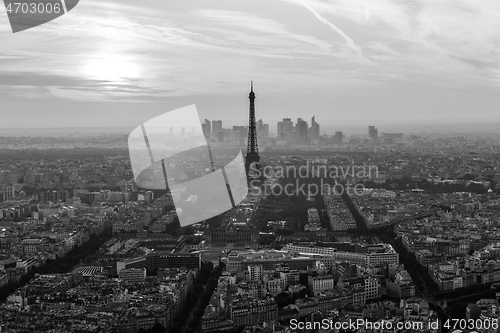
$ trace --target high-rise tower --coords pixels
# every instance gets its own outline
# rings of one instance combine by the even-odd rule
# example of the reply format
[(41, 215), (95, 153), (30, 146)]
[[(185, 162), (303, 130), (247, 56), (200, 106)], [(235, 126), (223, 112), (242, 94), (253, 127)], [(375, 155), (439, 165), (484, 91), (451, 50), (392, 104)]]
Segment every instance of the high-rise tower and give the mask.
[[(315, 116), (313, 116), (311, 120), (311, 126), (309, 130), (309, 138), (311, 141), (316, 141), (320, 139), (320, 126), (315, 120)], [(310, 142), (312, 143), (314, 142)]]
[(260, 170), (260, 159), (257, 140), (256, 124), (255, 117), (255, 108), (254, 104), (255, 98), (255, 94), (253, 91), (253, 80), (251, 83), (251, 91), (249, 94), (250, 105), (249, 114), (249, 120), (248, 139), (247, 152), (245, 160), (245, 166), (248, 174), (250, 174), (250, 166), (254, 163), (254, 169)]

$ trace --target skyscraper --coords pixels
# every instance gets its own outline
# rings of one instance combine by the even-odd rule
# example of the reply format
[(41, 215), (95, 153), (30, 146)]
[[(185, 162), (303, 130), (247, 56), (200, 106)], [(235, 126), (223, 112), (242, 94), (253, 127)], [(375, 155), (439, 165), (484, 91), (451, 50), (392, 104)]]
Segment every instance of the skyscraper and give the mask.
[(262, 145), (262, 141), (263, 142), (265, 143), (267, 140), (269, 136), (269, 124), (262, 124), (258, 133), (258, 138)]
[(308, 142), (308, 123), (300, 118), (297, 119), (296, 128), (296, 133), (297, 143), (300, 144), (307, 144)]
[(212, 129), (210, 120), (206, 119), (204, 120), (205, 128), (205, 133), (206, 135), (210, 135), (212, 133)]
[(248, 131), (248, 130), (246, 126), (233, 126), (233, 141), (239, 142), (237, 143), (241, 146), (243, 146), (245, 143), (246, 135)]
[(283, 134), (284, 134), (284, 123), (281, 121), (277, 123), (277, 135), (280, 136)]
[(374, 126), (369, 126), (368, 129), (369, 138), (372, 139), (376, 140), (378, 136), (378, 131), (376, 127)]
[(311, 120), (311, 127), (309, 131), (309, 136), (310, 140), (319, 140), (320, 136), (320, 126), (315, 120), (315, 116), (313, 116)]
[(215, 135), (217, 137), (219, 132), (223, 131), (222, 130), (222, 121), (220, 120), (213, 120), (212, 123), (211, 134)]
[(334, 139), (334, 143), (338, 144), (342, 144), (343, 142), (343, 132), (341, 131), (336, 131), (335, 134)]
[(269, 135), (269, 126), (268, 124), (264, 124), (262, 119), (259, 119), (257, 123), (256, 124), (256, 128), (258, 139), (261, 143), (267, 141), (267, 139)]
[(283, 133), (287, 138), (287, 139), (291, 140), (293, 131), (293, 123), (291, 119), (292, 118), (283, 118)]
[(261, 119), (259, 119), (256, 124), (256, 128), (257, 132), (261, 131), (264, 125), (263, 120)]
[(251, 166), (253, 163), (255, 168), (260, 169), (260, 158), (258, 148), (256, 127), (255, 114), (255, 103), (254, 105), (255, 98), (255, 94), (253, 91), (253, 80), (251, 83), (251, 91), (249, 94), (250, 105), (249, 110), (249, 122), (248, 137), (247, 154), (245, 160), (245, 165), (248, 174)]

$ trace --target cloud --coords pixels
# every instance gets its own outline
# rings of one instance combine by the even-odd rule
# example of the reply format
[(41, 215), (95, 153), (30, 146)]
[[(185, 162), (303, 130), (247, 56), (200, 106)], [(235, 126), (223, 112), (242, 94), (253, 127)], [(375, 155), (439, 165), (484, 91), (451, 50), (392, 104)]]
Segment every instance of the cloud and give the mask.
[[(434, 79), (436, 74), (443, 75), (447, 72), (460, 79), (455, 81), (455, 85), (468, 85), (467, 79), (474, 76), (479, 80), (483, 79), (483, 84), (491, 84), (491, 77), (496, 75), (495, 69), (499, 67), (500, 49), (500, 2), (493, 0), (476, 1), (472, 0), (410, 0), (406, 1), (392, 0), (306, 0), (282, 0), (283, 2), (306, 7), (322, 22), (343, 36), (347, 44), (355, 51), (362, 50), (364, 56), (384, 67), (384, 71), (391, 72), (397, 77), (408, 76), (425, 78), (426, 74)], [(333, 24), (335, 20), (343, 22), (342, 29)], [(381, 75), (385, 74), (371, 65), (365, 64)], [(457, 60), (449, 62), (450, 58)], [(327, 20), (326, 15), (332, 19)]]
[(264, 33), (266, 37), (273, 36), (274, 42), (280, 44), (280, 39), (285, 38), (313, 45), (318, 47), (323, 50), (329, 50), (331, 46), (329, 43), (312, 36), (294, 33), (285, 25), (277, 21), (261, 17), (253, 13), (224, 10), (202, 9), (196, 13), (202, 18), (212, 21), (210, 25), (219, 25), (228, 26), (232, 29), (239, 29), (259, 33), (261, 38)]
[(500, 54), (500, 4), (497, 0), (376, 0), (278, 0), (270, 1), (256, 0), (252, 5), (234, 2), (221, 6), (214, 2), (158, 3), (138, 6), (127, 0), (118, 3), (88, 0), (80, 4), (74, 11), (50, 23), (22, 34), (0, 33), (2, 40), (0, 71), (7, 75), (0, 79), (0, 84), (11, 94), (18, 95), (20, 91), (40, 87), (39, 91), (26, 95), (32, 97), (111, 101), (122, 99), (130, 101), (156, 100), (173, 96), (200, 95), (233, 95), (239, 84), (253, 79), (265, 83), (272, 93), (312, 91), (326, 93), (331, 91), (392, 89), (404, 82), (420, 85), (444, 87), (448, 85), (465, 89), (471, 85), (488, 86), (497, 85)]
[(96, 100), (133, 99), (138, 96), (148, 96), (158, 98), (163, 98), (174, 95), (178, 95), (175, 89), (167, 89), (155, 87), (148, 87), (142, 86), (140, 80), (127, 80), (123, 83), (118, 84), (112, 81), (91, 79), (84, 79), (72, 76), (47, 74), (43, 74), (32, 72), (0, 72), (0, 84), (3, 94), (18, 96), (26, 98), (36, 98), (49, 99), (55, 97), (69, 99), (82, 99), (83, 94), (86, 100)]
[[(358, 43), (362, 47), (365, 42), (374, 39), (389, 37), (412, 42), (415, 46), (422, 45), (434, 51), (454, 53), (481, 53), (488, 54), (491, 50), (500, 40), (500, 3), (495, 0), (485, 0), (480, 2), (472, 0), (410, 0), (406, 1), (392, 0), (338, 0), (334, 1), (320, 0), (282, 0), (286, 2), (300, 4), (317, 14), (314, 15), (329, 14), (340, 19), (347, 19), (368, 30), (364, 30), (364, 35)], [(325, 18), (323, 16), (323, 23), (328, 24)], [(343, 34), (348, 35), (345, 31), (341, 30)], [(333, 24), (329, 24), (334, 29)]]
[(452, 55), (450, 57), (457, 60), (461, 62), (469, 65), (477, 69), (499, 69), (500, 67), (498, 62), (490, 61), (484, 61), (473, 59), (469, 59)]
[(350, 37), (339, 28), (335, 25), (330, 22), (325, 18), (318, 13), (313, 7), (308, 5), (305, 1), (300, 1), (300, 4), (304, 6), (306, 8), (321, 22), (328, 26), (333, 30), (339, 34), (341, 36), (342, 36), (348, 46), (358, 54), (358, 56), (363, 57), (362, 51), (361, 50)]

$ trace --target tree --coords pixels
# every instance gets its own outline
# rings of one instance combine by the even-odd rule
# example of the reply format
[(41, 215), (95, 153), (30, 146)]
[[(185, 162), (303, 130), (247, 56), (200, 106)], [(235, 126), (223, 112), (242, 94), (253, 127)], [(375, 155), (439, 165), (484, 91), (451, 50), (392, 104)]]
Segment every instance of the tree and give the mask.
[(464, 318), (465, 316), (467, 304), (465, 303), (456, 303), (447, 309), (447, 310), (450, 315), (451, 318)]
[(299, 291), (298, 294), (298, 298), (302, 299), (305, 298), (307, 298), (305, 297), (309, 295), (307, 294), (309, 294), (307, 289), (303, 289)]
[(147, 333), (166, 333), (166, 330), (164, 326), (159, 323), (155, 323), (155, 324), (152, 328), (147, 331)]
[(183, 235), (194, 235), (194, 231), (193, 231), (192, 227), (188, 227), (190, 226), (186, 227), (185, 226)]
[(199, 326), (199, 321), (197, 320), (192, 320), (189, 324), (189, 328), (190, 328), (194, 330)]

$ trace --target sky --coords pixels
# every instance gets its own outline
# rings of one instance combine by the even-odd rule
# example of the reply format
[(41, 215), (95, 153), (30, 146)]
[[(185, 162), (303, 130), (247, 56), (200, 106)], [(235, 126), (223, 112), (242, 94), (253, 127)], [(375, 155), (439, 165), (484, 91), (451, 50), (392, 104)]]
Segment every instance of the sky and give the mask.
[(143, 0), (137, 1), (81, 0), (73, 10), (61, 17), (44, 25), (13, 34), (3, 6), (0, 10), (0, 128), (39, 127), (135, 127), (155, 116), (195, 103), (201, 119), (221, 119), (225, 127), (248, 123), (248, 96), (250, 81), (254, 81), (257, 119), (261, 118), (275, 131), (277, 121), (285, 117), (309, 119), (314, 115), (323, 129), (338, 130), (347, 125), (376, 126), (383, 129), (384, 124), (500, 122), (500, 0), (258, 0), (247, 1), (197, 0), (167, 1)]

